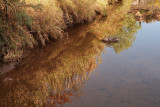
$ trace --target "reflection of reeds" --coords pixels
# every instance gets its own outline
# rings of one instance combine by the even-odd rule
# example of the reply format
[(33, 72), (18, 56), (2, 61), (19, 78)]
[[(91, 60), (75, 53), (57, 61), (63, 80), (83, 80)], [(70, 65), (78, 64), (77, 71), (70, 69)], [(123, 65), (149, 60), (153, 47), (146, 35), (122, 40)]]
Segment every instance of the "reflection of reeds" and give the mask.
[[(43, 57), (41, 55), (41, 60), (36, 60), (32, 62), (27, 64), (22, 68), (17, 71), (16, 70), (14, 75), (12, 74), (13, 77), (15, 81), (15, 84), (10, 84), (10, 86), (3, 85), (1, 88), (0, 95), (4, 96), (0, 98), (2, 106), (3, 105), (9, 105), (13, 104), (17, 106), (23, 106), (24, 102), (26, 102), (26, 104), (37, 105), (41, 106), (45, 104), (47, 104), (46, 99), (50, 100), (51, 102), (55, 102), (59, 104), (63, 103), (63, 100), (68, 101), (69, 101), (69, 95), (79, 93), (81, 88), (83, 85), (83, 83), (89, 79), (91, 75), (93, 70), (95, 70), (97, 66), (96, 59), (97, 55), (100, 55), (100, 53), (103, 49), (103, 45), (96, 40), (98, 39), (95, 39), (94, 35), (88, 35), (81, 37), (81, 34), (78, 40), (77, 38), (76, 40), (77, 44), (69, 47), (71, 48), (65, 47), (61, 47), (63, 51), (57, 56), (54, 55), (56, 54), (51, 54), (47, 56)], [(51, 53), (58, 52), (51, 49), (50, 50)], [(7, 91), (11, 89), (13, 90), (11, 91)], [(10, 97), (9, 101), (8, 97)]]
[[(97, 52), (95, 54), (94, 48), (96, 48), (97, 47), (93, 47), (93, 50), (88, 48), (86, 46), (90, 46), (89, 47), (91, 46), (89, 45), (91, 42), (87, 45), (88, 44), (81, 44), (80, 47), (71, 48), (73, 49), (65, 52), (64, 55), (63, 59), (61, 59), (63, 63), (58, 63), (58, 67), (56, 71), (52, 76), (54, 75), (54, 78), (49, 80), (50, 85), (52, 88), (53, 93), (59, 93), (59, 95), (60, 95), (67, 91), (71, 92), (73, 91), (74, 93), (79, 91), (83, 84), (83, 82), (87, 81), (91, 75), (93, 70), (97, 67), (95, 56)], [(75, 55), (71, 55), (67, 52), (73, 52), (74, 54)], [(46, 78), (52, 78), (50, 74), (47, 75), (50, 76)], [(85, 49), (84, 49), (84, 45), (87, 48)], [(82, 48), (85, 50), (82, 51), (81, 50)], [(81, 48), (80, 50), (77, 50), (79, 48)], [(87, 39), (86, 42), (89, 42)], [(75, 49), (76, 49), (78, 52), (75, 51)], [(84, 43), (83, 40), (82, 42)], [(53, 100), (55, 100), (54, 98)]]
[(59, 89), (59, 87), (53, 87), (58, 89), (57, 90), (54, 94), (52, 93), (46, 98), (51, 102), (45, 102), (45, 105), (50, 105), (54, 106), (52, 105), (57, 106), (55, 105), (60, 104), (62, 105), (67, 102), (70, 102), (71, 104), (71, 96), (73, 96), (73, 94), (79, 94), (80, 92), (81, 87), (83, 86), (83, 82), (87, 81), (91, 75), (91, 71), (87, 73), (83, 73), (82, 75), (76, 75), (72, 77), (66, 78), (64, 82), (62, 84), (58, 84), (63, 86)]

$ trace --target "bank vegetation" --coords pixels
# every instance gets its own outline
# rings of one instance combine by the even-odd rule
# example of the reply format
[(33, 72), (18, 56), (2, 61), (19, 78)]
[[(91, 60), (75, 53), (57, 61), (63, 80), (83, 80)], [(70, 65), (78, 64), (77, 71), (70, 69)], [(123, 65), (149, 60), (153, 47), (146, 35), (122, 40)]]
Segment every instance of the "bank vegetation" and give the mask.
[(113, 2), (114, 3), (116, 1), (100, 0), (0, 0), (0, 54), (0, 59), (6, 62), (15, 61), (21, 58), (25, 49), (32, 48), (33, 48), (38, 45), (45, 46), (46, 42), (52, 39), (59, 39), (65, 36), (64, 30), (69, 27), (79, 23), (90, 22), (94, 20), (96, 16), (96, 12), (102, 15), (106, 15), (107, 14), (106, 7), (109, 3)]

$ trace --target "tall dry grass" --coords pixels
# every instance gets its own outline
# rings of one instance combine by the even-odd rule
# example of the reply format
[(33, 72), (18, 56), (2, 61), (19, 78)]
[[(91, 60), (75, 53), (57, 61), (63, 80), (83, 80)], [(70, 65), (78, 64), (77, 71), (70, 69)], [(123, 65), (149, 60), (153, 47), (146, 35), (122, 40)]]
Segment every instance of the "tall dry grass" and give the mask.
[(14, 61), (18, 59), (23, 55), (23, 51), (25, 47), (29, 47), (33, 48), (37, 43), (39, 43), (43, 46), (45, 45), (47, 41), (51, 38), (58, 39), (63, 37), (64, 35), (64, 30), (68, 27), (79, 23), (90, 22), (94, 20), (97, 12), (103, 15), (106, 15), (107, 13), (106, 7), (108, 3), (108, 0), (17, 0), (11, 1), (13, 0), (8, 0), (7, 3), (7, 8), (6, 10), (5, 3), (6, 2), (1, 1), (0, 7), (0, 11), (3, 15), (0, 15), (0, 47), (1, 47), (0, 51), (0, 55), (1, 59), (3, 57), (4, 61), (8, 62), (9, 61)]

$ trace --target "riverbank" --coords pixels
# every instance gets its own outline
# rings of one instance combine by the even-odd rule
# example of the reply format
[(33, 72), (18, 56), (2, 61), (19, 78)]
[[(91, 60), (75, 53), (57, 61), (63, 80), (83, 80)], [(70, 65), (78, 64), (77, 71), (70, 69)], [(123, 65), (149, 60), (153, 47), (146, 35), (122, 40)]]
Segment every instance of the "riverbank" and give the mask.
[[(131, 3), (125, 2), (122, 4), (111, 5), (106, 8), (107, 11), (108, 9), (108, 14), (107, 18), (101, 20), (101, 15), (99, 15), (96, 19), (96, 20), (91, 23), (89, 29), (88, 27), (86, 33), (89, 32), (94, 34), (99, 40), (99, 41), (105, 37), (105, 36), (110, 35), (115, 35), (115, 34), (123, 29), (123, 24), (125, 24), (127, 26), (126, 24), (130, 24), (128, 22), (124, 22), (129, 18), (130, 20), (130, 18), (133, 19), (133, 16), (131, 15), (130, 14), (128, 18), (128, 15), (127, 14), (130, 9), (130, 4)], [(35, 54), (39, 54), (39, 51), (44, 50), (37, 46), (32, 49), (29, 49), (23, 50), (23, 54), (20, 60), (11, 62), (12, 63), (1, 64), (0, 70), (2, 75), (5, 72), (11, 71), (13, 69), (17, 67), (21, 66), (25, 63), (29, 61)], [(62, 40), (63, 40), (67, 40), (68, 36), (64, 36)], [(56, 41), (55, 40), (55, 45), (56, 44), (60, 43), (57, 41), (62, 41), (60, 40)], [(120, 52), (122, 50), (120, 50), (116, 52)], [(133, 22), (136, 23), (134, 22), (136, 21), (132, 20)], [(66, 32), (68, 33), (68, 29)], [(48, 45), (51, 43), (47, 42), (49, 43)], [(75, 27), (78, 25), (74, 26)], [(119, 36), (121, 35), (116, 35)], [(114, 47), (116, 47), (115, 45)], [(116, 22), (118, 23), (115, 23)], [(76, 37), (76, 34), (75, 35)], [(56, 48), (56, 45), (55, 46)], [(56, 53), (56, 50), (55, 51)]]
[[(92, 32), (100, 40), (106, 36), (109, 35), (115, 35), (119, 30), (123, 28), (123, 24), (122, 24), (125, 18), (127, 13), (130, 8), (128, 1), (121, 4), (111, 5), (105, 8), (108, 12), (107, 20), (105, 21), (100, 21), (102, 15), (98, 16), (94, 22), (92, 22), (92, 24), (88, 30), (87, 32)], [(28, 47), (29, 48), (22, 48), (23, 54), (21, 54), (21, 56), (18, 61), (14, 59), (12, 63), (2, 64), (1, 65), (0, 69), (1, 73), (5, 72), (10, 71), (15, 68), (19, 66), (20, 65), (22, 65), (34, 56), (36, 49), (37, 50), (44, 50), (39, 47), (41, 47), (43, 47), (43, 46), (39, 40), (39, 44), (41, 44), (41, 46), (36, 46), (32, 47), (32, 49)], [(63, 39), (67, 38), (68, 37), (67, 35), (63, 35)], [(44, 42), (48, 42), (52, 39), (53, 41), (53, 38), (49, 38), (50, 40)], [(122, 14), (120, 16), (120, 13), (124, 13)], [(54, 44), (58, 43), (59, 39), (56, 43)], [(68, 33), (64, 33), (62, 34), (66, 34)], [(36, 53), (37, 55), (38, 53), (38, 52)], [(114, 22), (116, 21), (117, 23)], [(127, 3), (127, 7), (126, 5)]]
[[(85, 1), (81, 2), (75, 2), (71, 0), (63, 1), (52, 1), (48, 0), (44, 2), (39, 1), (32, 1), (26, 0), (25, 3), (18, 1), (13, 6), (16, 10), (16, 11), (10, 8), (12, 7), (5, 7), (5, 2), (1, 2), (0, 11), (2, 13), (0, 16), (0, 25), (1, 23), (0, 30), (0, 71), (7, 71), (11, 70), (10, 67), (5, 67), (11, 64), (13, 70), (18, 64), (22, 65), (27, 58), (25, 57), (29, 56), (28, 52), (29, 53), (37, 48), (42, 47), (44, 47), (47, 42), (54, 40), (58, 40), (64, 38), (68, 34), (64, 32), (69, 27), (88, 22), (91, 22), (96, 19), (97, 15), (97, 14), (101, 16), (107, 16), (107, 5), (112, 4), (114, 4), (116, 1), (109, 2), (108, 0)], [(7, 4), (12, 4), (12, 2), (7, 2)], [(20, 6), (24, 6), (23, 8)], [(14, 62), (12, 63), (9, 62)]]
[(108, 4), (108, 0), (82, 0), (78, 1), (70, 0), (60, 0), (62, 1), (54, 0), (48, 0), (44, 1), (40, 0), (39, 1), (29, 0), (25, 0), (25, 2), (18, 1), (13, 2), (11, 1), (7, 1), (5, 2), (1, 1), (0, 6), (0, 12), (2, 13), (0, 16), (0, 25), (1, 23), (0, 30), (0, 58), (5, 62), (10, 62), (20, 60), (24, 53), (24, 50), (28, 49), (33, 48), (38, 45), (43, 46), (50, 40), (52, 39), (56, 40), (62, 38), (67, 35), (65, 34), (64, 30), (71, 26), (82, 23), (86, 22), (90, 22), (94, 20), (96, 16), (96, 12), (102, 15), (106, 16), (107, 12), (106, 7)]

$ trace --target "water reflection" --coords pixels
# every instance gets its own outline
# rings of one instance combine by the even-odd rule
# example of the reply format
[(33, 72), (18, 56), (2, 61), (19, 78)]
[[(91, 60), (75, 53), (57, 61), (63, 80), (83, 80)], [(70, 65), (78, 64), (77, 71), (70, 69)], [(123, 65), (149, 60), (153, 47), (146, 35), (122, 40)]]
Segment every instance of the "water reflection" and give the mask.
[(113, 47), (113, 48), (117, 54), (118, 54), (123, 51), (128, 49), (128, 48), (132, 47), (132, 45), (134, 42), (136, 38), (135, 34), (136, 34), (139, 29), (141, 29), (141, 25), (135, 21), (134, 16), (131, 14), (127, 14), (125, 17), (125, 21), (123, 23), (123, 29), (122, 29), (115, 35), (113, 35), (120, 38), (120, 42), (115, 44), (115, 43), (107, 45), (112, 47)]
[[(106, 20), (101, 21), (97, 21), (87, 25), (82, 25), (68, 31), (70, 36), (63, 40), (56, 42), (51, 43), (38, 53), (36, 54), (34, 58), (23, 66), (16, 69), (4, 75), (0, 76), (0, 106), (4, 107), (31, 106), (56, 106), (60, 105), (62, 106), (66, 103), (72, 103), (71, 97), (81, 95), (82, 88), (85, 82), (90, 79), (91, 75), (94, 74), (94, 71), (101, 62), (101, 55), (104, 49), (105, 45), (113, 47), (116, 53), (119, 53), (127, 49), (132, 46), (132, 45), (135, 40), (135, 33), (141, 28), (139, 24), (134, 20), (134, 16), (128, 13), (130, 7), (124, 8), (127, 5), (118, 7), (118, 9), (110, 8), (110, 14)], [(100, 41), (103, 38), (108, 35), (115, 36), (120, 38), (120, 42), (116, 44), (105, 44)], [(11, 78), (14, 80), (4, 82), (4, 78)], [(124, 12), (124, 14), (120, 13)]]
[[(2, 106), (32, 106), (37, 105), (41, 106), (49, 104), (55, 107), (57, 103), (58, 104), (62, 105), (66, 102), (70, 102), (70, 98), (73, 94), (77, 94), (79, 93), (84, 81), (88, 80), (90, 76), (92, 71), (97, 68), (96, 59), (103, 49), (104, 45), (96, 41), (98, 41), (92, 33), (85, 33), (88, 27), (87, 25), (83, 26), (83, 25), (72, 31), (69, 33), (71, 36), (66, 40), (59, 41), (59, 43), (52, 43), (41, 52), (32, 60), (24, 66), (17, 69), (8, 74), (1, 77), (1, 87), (0, 94), (1, 96), (0, 101)], [(8, 77), (13, 79), (14, 81), (3, 82), (3, 77)], [(83, 31), (77, 32), (80, 28)], [(71, 37), (73, 32), (73, 36), (78, 35), (75, 37)]]

